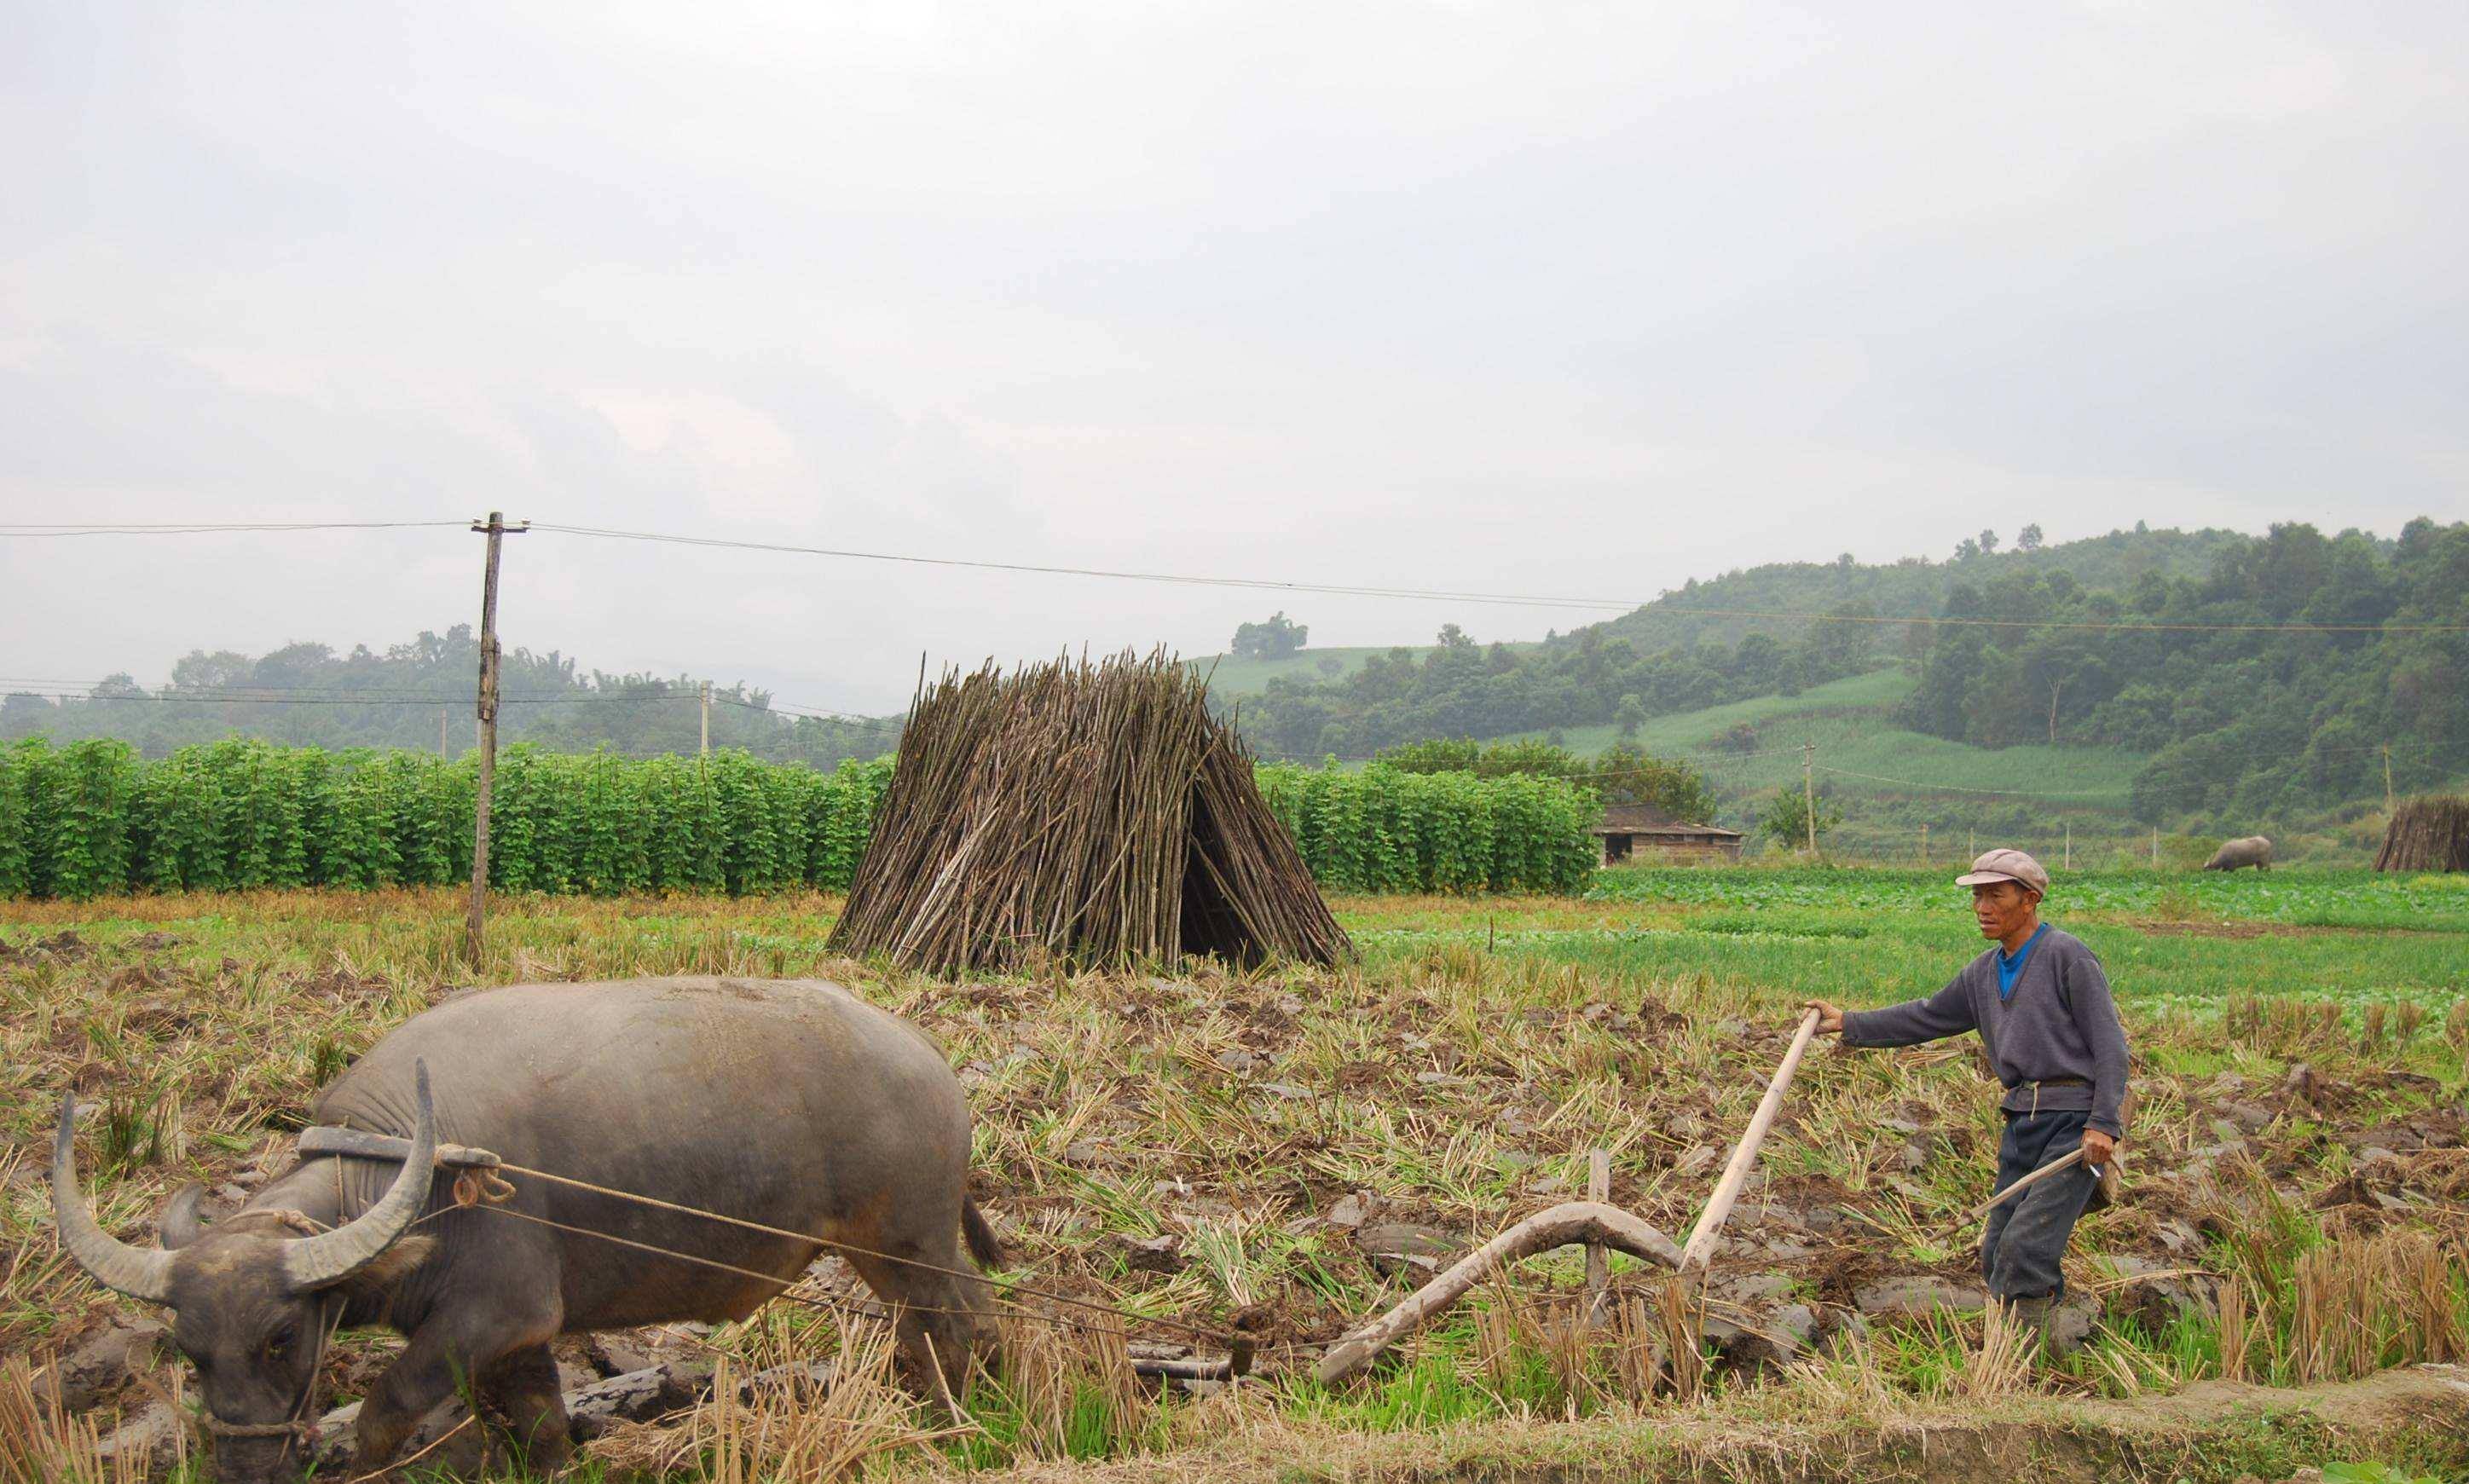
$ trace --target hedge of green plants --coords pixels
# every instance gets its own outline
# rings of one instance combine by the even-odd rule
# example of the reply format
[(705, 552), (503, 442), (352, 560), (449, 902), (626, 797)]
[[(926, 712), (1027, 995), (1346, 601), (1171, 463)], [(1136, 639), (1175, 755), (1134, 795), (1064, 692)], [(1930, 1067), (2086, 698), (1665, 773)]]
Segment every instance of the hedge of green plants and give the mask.
[[(451, 760), (411, 751), (329, 750), (235, 739), (144, 761), (126, 742), (96, 739), (59, 747), (35, 738), (0, 748), (0, 897), (88, 898), (118, 893), (445, 884), (469, 879), (476, 756)], [(844, 890), (851, 880), (891, 770), (890, 759), (848, 763), (828, 773), (726, 750), (704, 758), (551, 753), (517, 744), (498, 761), (492, 823), (491, 883), (501, 890), (603, 894), (671, 891), (744, 894), (800, 888)], [(1349, 892), (1581, 891), (1595, 866), (1593, 794), (1554, 779), (1369, 769), (1353, 774), (1279, 765), (1259, 768), (1261, 789), (1326, 888)]]
[(1352, 773), (1280, 764), (1258, 768), (1259, 787), (1272, 809), (1293, 833), (1316, 879), (1327, 889), (1366, 893), (1482, 891), (1572, 893), (1585, 889), (1597, 867), (1599, 847), (1590, 831), (1602, 811), (1593, 792), (1563, 781), (1525, 774), (1484, 778), (1465, 772), (1411, 773), (1377, 765)]
[[(0, 749), (0, 896), (85, 898), (121, 892), (440, 884), (469, 879), (476, 755), (451, 760), (411, 751), (323, 750), (235, 739), (143, 762), (126, 742), (101, 739), (55, 748), (39, 738)], [(890, 771), (888, 760), (847, 764), (829, 773), (726, 750), (704, 759), (550, 753), (517, 744), (497, 762), (492, 829), (491, 883), (504, 890), (601, 893), (675, 891), (746, 893), (805, 887), (846, 889)]]

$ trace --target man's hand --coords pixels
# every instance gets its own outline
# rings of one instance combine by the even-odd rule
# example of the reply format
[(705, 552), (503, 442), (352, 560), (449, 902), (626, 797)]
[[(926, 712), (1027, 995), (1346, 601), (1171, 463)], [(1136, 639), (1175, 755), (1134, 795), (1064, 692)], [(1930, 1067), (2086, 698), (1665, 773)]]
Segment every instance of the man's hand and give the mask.
[(1813, 999), (1804, 1002), (1803, 1009), (1807, 1011), (1815, 1011), (1819, 1017), (1816, 1029), (1821, 1034), (1840, 1034), (1844, 1027), (1844, 1014), (1837, 1006), (1824, 1000)]
[(2087, 1129), (2082, 1137), (2082, 1148), (2086, 1165), (2094, 1168), (2105, 1166), (2114, 1154), (2118, 1141), (2111, 1135), (2101, 1130)]

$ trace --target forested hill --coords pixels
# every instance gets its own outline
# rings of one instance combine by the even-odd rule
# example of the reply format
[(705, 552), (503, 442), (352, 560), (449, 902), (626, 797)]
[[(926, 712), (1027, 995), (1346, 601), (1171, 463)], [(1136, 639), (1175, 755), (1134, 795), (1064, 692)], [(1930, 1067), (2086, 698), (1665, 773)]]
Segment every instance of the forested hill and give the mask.
[[(125, 674), (108, 677), (78, 696), (20, 690), (0, 698), (0, 741), (42, 733), (62, 741), (107, 735), (129, 740), (150, 756), (236, 734), (301, 744), (462, 750), (475, 744), (474, 694), (479, 647), (469, 625), (377, 651), (361, 646), (341, 654), (323, 643), (295, 644), (261, 656), (196, 650), (176, 663), (170, 685), (149, 692)], [(529, 742), (563, 752), (602, 748), (632, 756), (695, 752), (701, 744), (700, 679), (581, 672), (574, 658), (516, 649), (502, 653), (500, 736), (505, 742)], [(897, 739), (898, 720), (787, 714), (761, 690), (715, 683), (709, 722), (714, 748), (741, 748), (771, 761), (800, 761), (823, 767), (889, 751)]]
[[(1439, 647), (1377, 656), (1340, 680), (1278, 679), (1242, 707), (1246, 734), (1266, 752), (1355, 757), (1418, 739), (1632, 726), (1659, 717), (1806, 689), (1891, 665), (1917, 681), (1880, 723), (1982, 747), (2055, 744), (2146, 754), (2134, 784), (2134, 814), (2151, 824), (2277, 814), (2381, 795), (2384, 747), (2418, 781), (2469, 765), (2469, 632), (2411, 630), (2409, 625), (2469, 625), (2469, 526), (2418, 519), (2394, 538), (2290, 524), (2264, 536), (2136, 530), (2071, 543), (1995, 550), (1969, 537), (1951, 561), (1773, 565), (1696, 583), (1634, 612), (1517, 651), (1448, 631)], [(2262, 632), (2233, 625), (2356, 626), (2364, 631)], [(1997, 622), (1950, 625), (1875, 622), (1914, 616)]]
[(1848, 554), (1827, 563), (1773, 563), (1691, 582), (1656, 601), (1603, 626), (1609, 637), (1627, 637), (1641, 648), (1659, 649), (1705, 640), (1731, 646), (1753, 632), (1791, 638), (1808, 628), (1806, 618), (1756, 616), (1840, 610), (1870, 615), (1937, 614), (1957, 585), (1977, 585), (1995, 579), (2068, 572), (2083, 588), (2127, 591), (2147, 575), (2198, 577), (2207, 573), (2218, 556), (2253, 538), (2219, 528), (2191, 532), (2139, 528), (2055, 545), (2043, 543), (2038, 526), (2028, 526), (2011, 542), (1987, 530), (1961, 539), (1948, 561), (1912, 556), (1889, 564), (1858, 563)]

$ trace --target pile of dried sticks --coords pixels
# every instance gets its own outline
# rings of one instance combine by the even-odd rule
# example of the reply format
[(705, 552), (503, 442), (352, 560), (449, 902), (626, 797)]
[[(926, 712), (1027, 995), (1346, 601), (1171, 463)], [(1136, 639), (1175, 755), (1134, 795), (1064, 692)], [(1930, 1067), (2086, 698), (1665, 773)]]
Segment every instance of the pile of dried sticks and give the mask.
[(1128, 652), (1097, 663), (1068, 658), (1004, 675), (992, 664), (967, 676), (953, 671), (917, 698), (900, 742), (897, 765), (830, 947), (851, 954), (882, 953), (904, 967), (939, 974), (1011, 970), (1042, 959), (1083, 968), (1170, 962), (1191, 953), (1248, 964), (1273, 958), (1327, 965), (1350, 951), (1289, 834), (1269, 810), (1233, 730), (1209, 713), (1203, 681), (1161, 650), (1144, 659)]
[(2430, 795), (2410, 800), (2395, 810), (2374, 866), (2379, 871), (2469, 871), (2469, 797)]

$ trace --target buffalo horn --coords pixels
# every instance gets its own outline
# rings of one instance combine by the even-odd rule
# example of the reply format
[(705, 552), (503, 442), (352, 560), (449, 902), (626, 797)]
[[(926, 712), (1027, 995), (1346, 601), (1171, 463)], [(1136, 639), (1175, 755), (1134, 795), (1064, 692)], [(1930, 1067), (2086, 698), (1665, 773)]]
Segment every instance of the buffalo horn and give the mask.
[(285, 1247), (285, 1275), (296, 1292), (321, 1289), (345, 1280), (379, 1256), (421, 1217), (428, 1201), (436, 1144), (433, 1108), (426, 1062), (415, 1062), (416, 1127), (410, 1151), (389, 1190), (360, 1217), (330, 1232), (294, 1241)]
[(93, 1279), (106, 1287), (141, 1301), (160, 1304), (168, 1301), (174, 1257), (170, 1251), (137, 1247), (121, 1242), (101, 1230), (77, 1184), (74, 1151), (74, 1095), (64, 1098), (56, 1136), (52, 1178), (56, 1221), (62, 1246)]

